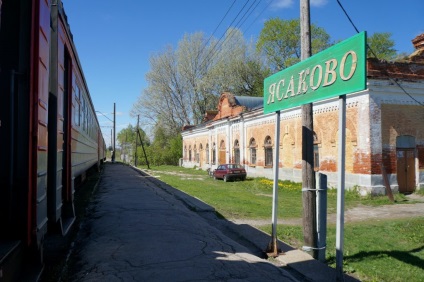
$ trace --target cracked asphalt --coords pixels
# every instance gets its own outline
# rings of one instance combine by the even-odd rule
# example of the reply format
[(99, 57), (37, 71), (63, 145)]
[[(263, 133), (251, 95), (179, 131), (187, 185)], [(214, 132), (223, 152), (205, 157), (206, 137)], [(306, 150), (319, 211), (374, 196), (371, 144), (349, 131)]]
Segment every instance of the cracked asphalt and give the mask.
[(80, 232), (70, 254), (71, 266), (69, 281), (242, 281), (300, 281), (284, 268), (276, 266), (229, 237), (208, 222), (200, 213), (209, 213), (214, 210), (203, 209), (195, 211), (168, 191), (159, 187), (158, 182), (126, 165), (108, 163), (104, 167), (95, 197), (88, 210), (87, 219), (82, 223)]

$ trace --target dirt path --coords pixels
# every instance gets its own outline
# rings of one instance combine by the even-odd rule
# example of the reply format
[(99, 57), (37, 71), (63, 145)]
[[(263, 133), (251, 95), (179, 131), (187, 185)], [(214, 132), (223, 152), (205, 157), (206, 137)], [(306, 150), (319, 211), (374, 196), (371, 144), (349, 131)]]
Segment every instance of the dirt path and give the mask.
[[(375, 207), (362, 205), (346, 210), (344, 214), (345, 218), (345, 222), (355, 222), (369, 220), (391, 219), (395, 219), (417, 217), (424, 217), (424, 197), (416, 194), (406, 196), (409, 201), (416, 201), (416, 203), (387, 205)], [(254, 226), (259, 226), (271, 224), (271, 219), (267, 220), (232, 219), (230, 220), (237, 224), (246, 224)], [(302, 225), (302, 218), (294, 218), (292, 219), (278, 219), (278, 224), (295, 225)], [(329, 214), (327, 218), (328, 224), (336, 224), (336, 214)]]

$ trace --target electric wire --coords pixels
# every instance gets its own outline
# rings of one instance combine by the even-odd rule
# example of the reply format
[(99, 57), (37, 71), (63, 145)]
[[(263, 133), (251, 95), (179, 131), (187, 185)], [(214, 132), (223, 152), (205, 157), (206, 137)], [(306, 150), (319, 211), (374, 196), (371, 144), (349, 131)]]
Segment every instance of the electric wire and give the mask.
[(204, 49), (210, 41), (215, 33), (222, 23), (232, 8), (236, 2), (236, 0), (234, 0), (230, 7), (227, 10), (225, 14), (222, 18), (219, 23), (214, 30), (204, 45), (202, 49), (198, 55), (202, 53)]
[[(389, 74), (390, 73), (385, 72), (384, 74), (388, 77), (390, 81), (391, 81), (399, 87), (402, 91), (405, 94), (419, 105), (424, 106), (424, 104), (419, 101), (416, 99), (403, 88), (397, 80), (392, 78)], [(354, 28), (357, 33), (359, 33), (359, 31), (355, 24), (353, 22), (349, 15), (342, 5), (339, 0), (337, 0), (337, 2), (340, 7), (343, 11), (346, 16)], [(376, 59), (378, 59), (377, 55), (376, 54), (369, 45), (367, 42), (367, 47)]]
[[(250, 28), (257, 20), (264, 12), (271, 4), (271, 2), (272, 4), (274, 0), (271, 0), (261, 11), (257, 16), (246, 29), (245, 32), (250, 29)], [(257, 7), (256, 5), (255, 10)]]
[[(224, 35), (228, 35), (224, 38), (224, 40), (215, 45), (215, 47), (219, 44), (219, 48), (215, 48), (212, 51), (213, 52), (209, 58), (209, 60), (211, 60), (219, 50), (219, 49), (225, 42), (231, 38), (236, 31), (236, 29), (241, 29), (242, 24), (246, 21), (243, 21), (240, 25), (240, 23), (245, 17), (249, 11), (256, 2), (257, 0), (254, 1), (244, 13), (243, 15), (237, 22), (233, 29), (232, 28), (230, 31), (231, 26), (231, 25), (237, 18), (246, 5), (250, 0), (246, 2), (246, 3), (240, 11), (239, 13), (229, 26), (226, 31), (220, 39), (221, 40)], [(229, 34), (226, 33), (230, 30)], [(249, 16), (251, 14), (250, 12)]]
[(204, 59), (201, 63), (200, 65), (202, 66), (202, 65), (206, 64), (206, 62), (211, 60), (214, 56), (216, 52), (215, 50), (216, 50), (218, 45), (220, 46), (223, 44), (221, 43), (222, 39), (231, 27), (231, 26), (238, 17), (245, 7), (250, 1), (251, 0), (249, 0), (245, 2), (245, 3), (238, 13), (237, 13), (236, 17), (232, 20), (230, 24), (225, 31), (218, 40), (216, 44), (213, 46), (211, 51), (206, 55)]

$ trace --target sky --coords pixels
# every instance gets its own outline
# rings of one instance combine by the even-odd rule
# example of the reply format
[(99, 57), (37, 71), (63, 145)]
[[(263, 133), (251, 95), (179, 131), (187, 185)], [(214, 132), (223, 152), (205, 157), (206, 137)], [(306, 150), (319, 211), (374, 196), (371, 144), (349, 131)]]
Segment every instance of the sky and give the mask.
[[(300, 13), (299, 0), (130, 0), (62, 0), (79, 57), (95, 109), (100, 112), (98, 118), (107, 146), (111, 141), (111, 132), (114, 102), (116, 106), (116, 132), (126, 128), (129, 124), (136, 125), (138, 118), (129, 116), (132, 107), (147, 85), (145, 78), (150, 69), (149, 58), (153, 55), (163, 52), (168, 45), (175, 49), (184, 35), (202, 32), (208, 37), (212, 35), (216, 38), (220, 38), (229, 26), (237, 26), (247, 39), (257, 39), (266, 20), (277, 17), (285, 20), (299, 18)], [(421, 16), (424, 6), (424, 0), (387, 0), (383, 1), (371, 0), (339, 0), (354, 24), (359, 31), (367, 31), (368, 37), (376, 32), (390, 32), (395, 43), (395, 50), (411, 54), (414, 50), (411, 40), (424, 32), (424, 23)], [(336, 0), (311, 0), (311, 23), (325, 29), (333, 41), (345, 40), (357, 33)], [(251, 9), (245, 18), (237, 25), (242, 15), (252, 5)]]

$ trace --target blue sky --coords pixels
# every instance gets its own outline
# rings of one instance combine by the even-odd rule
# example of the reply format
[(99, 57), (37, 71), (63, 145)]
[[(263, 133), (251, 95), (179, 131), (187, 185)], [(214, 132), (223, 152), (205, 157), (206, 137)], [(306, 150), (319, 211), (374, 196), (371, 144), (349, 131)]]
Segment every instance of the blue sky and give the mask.
[[(129, 115), (132, 106), (146, 86), (145, 75), (149, 70), (149, 58), (152, 54), (163, 51), (168, 44), (175, 48), (186, 33), (204, 32), (207, 37), (212, 34), (230, 7), (234, 3), (230, 11), (214, 34), (219, 39), (248, 0), (167, 0), (123, 0), (119, 1), (113, 0), (92, 1), (82, 0), (62, 0), (74, 38), (75, 43), (94, 105), (97, 110), (107, 115), (107, 118), (100, 115), (98, 118), (103, 130), (105, 140), (109, 145), (111, 138), (110, 129), (114, 102), (116, 105), (117, 132), (131, 124), (136, 125), (137, 120)], [(422, 20), (422, 12), (424, 8), (424, 0), (408, 0), (402, 1), (388, 0), (384, 1), (370, 0), (339, 0), (360, 32), (367, 31), (369, 36), (376, 32), (392, 32), (392, 38), (396, 43), (395, 48), (400, 52), (412, 53), (414, 49), (411, 42), (414, 37), (424, 32), (424, 24)], [(299, 0), (250, 0), (245, 7), (256, 7), (240, 28), (247, 38), (257, 38), (266, 20), (275, 17), (286, 19), (299, 18)], [(311, 22), (325, 29), (333, 41), (343, 40), (357, 33), (335, 0), (311, 0)]]

